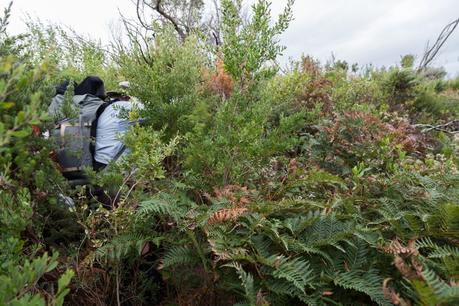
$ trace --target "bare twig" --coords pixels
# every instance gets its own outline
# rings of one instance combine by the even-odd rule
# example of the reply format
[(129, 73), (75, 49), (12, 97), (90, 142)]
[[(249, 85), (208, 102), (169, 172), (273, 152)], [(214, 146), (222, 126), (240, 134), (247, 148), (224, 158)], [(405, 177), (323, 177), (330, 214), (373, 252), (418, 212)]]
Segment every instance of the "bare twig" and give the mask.
[(187, 35), (179, 25), (179, 22), (172, 16), (167, 13), (164, 9), (161, 4), (162, 2), (162, 0), (158, 0), (156, 1), (156, 5), (154, 8), (157, 12), (171, 23), (180, 37), (183, 42), (185, 40)]
[(144, 5), (144, 1), (138, 0), (136, 2), (136, 10), (137, 18), (140, 23), (142, 26), (143, 27), (148, 30), (153, 30), (153, 28), (144, 21), (144, 11), (143, 6), (141, 3), (141, 1)]
[(441, 32), (434, 43), (430, 48), (429, 43), (427, 43), (426, 50), (423, 56), (418, 68), (418, 72), (420, 72), (426, 68), (431, 64), (438, 54), (440, 50), (455, 30), (459, 24), (459, 19), (458, 19), (446, 25)]
[(112, 203), (112, 209), (115, 209), (116, 202), (118, 201), (120, 195), (123, 188), (129, 181), (132, 177), (137, 171), (137, 169), (136, 169), (130, 173), (124, 180), (113, 200)]
[[(151, 65), (153, 60), (149, 54), (148, 55), (148, 50), (150, 43), (148, 36), (150, 33), (154, 38), (154, 33), (152, 30), (144, 28), (144, 33), (140, 32), (141, 27), (140, 27), (133, 21), (127, 18), (120, 12), (122, 22), (132, 47), (132, 46), (136, 48), (140, 53), (140, 55), (146, 64)], [(122, 44), (121, 45), (122, 48)]]
[(116, 272), (116, 294), (117, 302), (117, 306), (121, 306), (120, 297), (120, 279), (119, 272), (119, 268), (117, 265)]
[(213, 16), (211, 19), (208, 23), (209, 28), (213, 37), (215, 41), (216, 46), (220, 46), (222, 43), (221, 35), (219, 27), (220, 27), (221, 19), (220, 12), (220, 8), (217, 0), (213, 0), (213, 4), (215, 12), (215, 22)]
[(459, 120), (454, 120), (447, 123), (439, 125), (421, 124), (417, 124), (413, 125), (413, 127), (422, 129), (421, 131), (422, 133), (426, 133), (434, 130), (437, 131), (444, 132), (450, 134), (459, 134), (459, 129), (457, 129), (459, 126)]

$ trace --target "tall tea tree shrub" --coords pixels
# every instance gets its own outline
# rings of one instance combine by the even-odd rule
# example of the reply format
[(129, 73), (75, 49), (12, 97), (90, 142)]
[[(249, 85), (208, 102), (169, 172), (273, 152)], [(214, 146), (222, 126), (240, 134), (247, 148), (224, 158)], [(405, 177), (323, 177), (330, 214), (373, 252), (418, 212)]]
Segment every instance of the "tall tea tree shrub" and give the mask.
[[(46, 81), (47, 64), (45, 63), (32, 67), (22, 64), (27, 60), (15, 58), (13, 54), (21, 42), (13, 42), (4, 29), (8, 23), (3, 21), (9, 17), (9, 9), (7, 9), (0, 25), (0, 47), (2, 54), (0, 61), (0, 228), (0, 305), (45, 305), (45, 303), (62, 306), (65, 295), (69, 292), (66, 288), (74, 273), (69, 269), (57, 283), (41, 280), (45, 274), (55, 270), (58, 264), (56, 251), (51, 257), (39, 244), (41, 240), (40, 227), (43, 221), (38, 212), (40, 206), (56, 204), (57, 200), (55, 188), (60, 180), (59, 176), (49, 156), (49, 146), (40, 136), (39, 130), (46, 118), (42, 106), (49, 97), (43, 94)], [(42, 295), (46, 290), (50, 290), (50, 294)]]
[[(267, 130), (267, 124), (271, 117), (274, 105), (281, 101), (270, 99), (265, 99), (265, 88), (276, 73), (276, 68), (269, 62), (275, 60), (285, 48), (279, 44), (279, 37), (287, 28), (292, 18), (292, 9), (293, 1), (288, 1), (287, 6), (276, 22), (272, 22), (270, 2), (262, 0), (256, 2), (252, 7), (252, 17), (245, 23), (241, 11), (241, 1), (223, 0), (221, 4), (222, 14), (221, 32), (223, 36), (223, 44), (217, 57), (221, 57), (225, 71), (218, 74), (227, 74), (232, 81), (232, 91), (223, 95), (214, 96), (214, 105), (200, 108), (200, 112), (207, 112), (210, 119), (200, 122), (188, 136), (189, 143), (185, 151), (185, 166), (199, 177), (198, 181), (208, 185), (222, 185), (234, 183), (243, 183), (256, 175), (260, 166), (266, 163), (272, 154), (279, 154), (279, 151), (267, 153), (267, 143), (282, 142), (282, 137), (276, 137), (276, 133)], [(287, 123), (283, 126), (292, 126)], [(272, 137), (276, 138), (273, 142)]]

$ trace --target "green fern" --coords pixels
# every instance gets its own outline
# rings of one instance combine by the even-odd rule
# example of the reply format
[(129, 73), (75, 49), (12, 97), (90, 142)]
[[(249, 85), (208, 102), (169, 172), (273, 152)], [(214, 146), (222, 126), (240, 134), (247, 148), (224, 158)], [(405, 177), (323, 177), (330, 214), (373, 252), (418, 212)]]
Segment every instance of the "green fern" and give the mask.
[(323, 217), (317, 221), (314, 225), (306, 230), (302, 235), (301, 240), (304, 244), (313, 246), (317, 247), (332, 246), (339, 250), (344, 252), (344, 249), (341, 245), (341, 243), (352, 245), (352, 239), (354, 231), (353, 223), (349, 222), (344, 222), (337, 219), (335, 215), (329, 215)]
[(244, 270), (241, 265), (236, 262), (235, 262), (224, 265), (223, 267), (230, 267), (236, 269), (236, 271), (238, 275), (241, 282), (242, 287), (244, 291), (244, 295), (247, 301), (249, 306), (255, 306), (257, 301), (257, 296), (254, 283), (254, 279), (252, 275)]
[(138, 212), (139, 216), (147, 216), (151, 215), (164, 216), (172, 217), (174, 220), (178, 220), (183, 217), (186, 211), (178, 205), (177, 200), (170, 195), (166, 194), (160, 194), (149, 200), (145, 201), (141, 203)]
[(175, 268), (178, 266), (182, 266), (187, 265), (194, 266), (199, 260), (196, 253), (192, 248), (185, 246), (175, 246), (166, 251), (163, 257), (162, 262), (162, 268)]
[(428, 237), (426, 237), (416, 241), (416, 247), (419, 249), (427, 249), (431, 250), (428, 255), (428, 258), (435, 258), (439, 259), (443, 258), (452, 257), (459, 258), (459, 248), (449, 245), (440, 246), (432, 241), (432, 239)]
[(371, 269), (367, 271), (351, 271), (342, 273), (338, 273), (333, 280), (334, 284), (343, 288), (353, 290), (364, 293), (370, 297), (372, 301), (373, 301), (380, 305), (391, 305), (385, 298), (382, 289), (383, 278), (378, 275), (378, 271), (374, 269)]
[(425, 217), (426, 225), (429, 233), (437, 237), (448, 238), (456, 238), (459, 232), (459, 207), (457, 204), (449, 203), (445, 203), (440, 205), (433, 211)]
[(297, 216), (292, 218), (288, 218), (282, 221), (284, 227), (290, 231), (291, 235), (296, 236), (301, 235), (302, 232), (312, 225), (318, 220), (319, 220), (321, 216), (321, 212), (317, 210), (311, 210), (305, 215)]
[(332, 263), (333, 260), (327, 252), (320, 250), (320, 248), (314, 245), (310, 245), (301, 242), (296, 239), (292, 238), (291, 237), (286, 235), (282, 235), (281, 237), (283, 241), (287, 243), (289, 250), (294, 252), (298, 254), (306, 253), (308, 255), (318, 255), (324, 259), (329, 263)]
[(135, 233), (130, 233), (113, 237), (111, 241), (98, 248), (93, 255), (93, 259), (103, 260), (104, 262), (110, 261), (114, 261), (118, 262), (132, 252), (137, 252), (139, 255), (146, 240), (141, 234)]
[(383, 290), (382, 291), (383, 278), (378, 270), (373, 267), (370, 259), (374, 258), (374, 252), (372, 255), (370, 246), (363, 240), (360, 239), (353, 242), (353, 246), (347, 247), (344, 252), (336, 255), (334, 259), (333, 266), (329, 269), (327, 269), (327, 273), (331, 278), (334, 284), (345, 289), (364, 293), (371, 298), (371, 300), (381, 305), (388, 305), (388, 302), (385, 300)]
[(311, 268), (309, 263), (300, 257), (292, 259), (289, 259), (281, 255), (272, 255), (263, 262), (270, 267), (269, 274), (275, 278), (285, 280), (290, 283), (294, 286), (299, 290), (298, 292), (305, 292), (306, 287), (313, 287), (314, 278), (315, 278), (314, 272)]
[(441, 279), (434, 271), (424, 267), (422, 274), (426, 282), (434, 291), (436, 295), (436, 299), (442, 303), (459, 303), (459, 286), (455, 285), (453, 286), (448, 284)]

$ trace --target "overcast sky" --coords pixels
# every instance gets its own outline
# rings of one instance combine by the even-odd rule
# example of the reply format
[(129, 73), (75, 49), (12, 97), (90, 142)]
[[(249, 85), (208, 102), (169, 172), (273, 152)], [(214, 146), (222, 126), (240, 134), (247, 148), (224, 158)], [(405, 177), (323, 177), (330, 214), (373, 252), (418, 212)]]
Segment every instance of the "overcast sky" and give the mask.
[[(357, 62), (361, 65), (372, 63), (377, 66), (389, 66), (398, 62), (401, 55), (410, 53), (421, 56), (428, 40), (433, 41), (447, 23), (459, 17), (459, 4), (457, 0), (381, 0), (377, 1), (363, 0), (296, 0), (294, 11), (295, 19), (288, 30), (282, 37), (283, 44), (287, 46), (283, 62), (289, 57), (298, 58), (303, 54), (309, 54), (323, 62), (331, 58), (332, 51), (337, 59), (343, 59), (351, 63)], [(16, 33), (24, 31), (23, 19), (26, 14), (39, 18), (43, 21), (50, 21), (67, 25), (82, 33), (107, 41), (110, 36), (109, 25), (117, 21), (119, 10), (128, 16), (134, 16), (135, 10), (131, 0), (14, 0), (10, 31)], [(451, 76), (459, 75), (459, 29), (456, 30), (443, 49), (436, 63), (445, 67)], [(287, 0), (273, 0), (273, 14), (278, 14)], [(9, 1), (0, 0), (0, 7), (4, 7)], [(244, 0), (247, 4), (254, 0)]]

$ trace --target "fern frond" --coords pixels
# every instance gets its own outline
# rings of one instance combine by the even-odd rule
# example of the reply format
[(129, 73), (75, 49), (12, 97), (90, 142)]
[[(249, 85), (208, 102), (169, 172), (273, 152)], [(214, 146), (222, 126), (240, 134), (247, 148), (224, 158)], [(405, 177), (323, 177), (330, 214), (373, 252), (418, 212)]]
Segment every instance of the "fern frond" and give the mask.
[(234, 260), (238, 259), (240, 260), (245, 259), (249, 261), (252, 261), (248, 255), (248, 251), (245, 246), (242, 240), (228, 238), (228, 229), (219, 227), (216, 227), (209, 231), (207, 241), (209, 243), (211, 250), (214, 255), (218, 256), (218, 260)]
[(239, 263), (235, 262), (232, 263), (224, 265), (224, 267), (230, 267), (236, 269), (236, 271), (241, 281), (242, 286), (244, 290), (244, 293), (245, 297), (249, 303), (250, 306), (256, 305), (257, 297), (256, 291), (255, 289), (253, 276), (249, 273), (245, 271)]
[(339, 220), (333, 215), (328, 215), (318, 220), (313, 226), (309, 228), (303, 233), (301, 237), (301, 241), (307, 245), (311, 245), (317, 247), (332, 246), (344, 252), (344, 250), (338, 242), (344, 242), (348, 244), (352, 245), (351, 238), (353, 237), (355, 230), (354, 226), (352, 222), (344, 222)]
[(254, 251), (263, 257), (269, 257), (273, 252), (273, 244), (272, 240), (268, 238), (264, 235), (255, 235), (251, 238), (251, 242), (253, 245)]
[(141, 216), (155, 215), (162, 216), (167, 216), (171, 217), (176, 220), (180, 219), (183, 216), (174, 204), (175, 203), (168, 202), (162, 199), (157, 198), (155, 199), (151, 199), (147, 201), (141, 202), (138, 212)]
[(199, 260), (195, 251), (189, 247), (185, 246), (174, 246), (165, 253), (163, 258), (161, 268), (167, 268), (186, 265), (195, 265)]
[(186, 195), (180, 193), (178, 194), (171, 194), (160, 192), (152, 197), (151, 199), (141, 202), (137, 215), (145, 217), (150, 215), (165, 216), (171, 217), (176, 221), (181, 219), (185, 217), (191, 208), (196, 205), (186, 197)]
[(228, 209), (221, 209), (217, 211), (210, 216), (207, 222), (211, 225), (221, 223), (223, 223), (227, 221), (235, 221), (241, 216), (248, 211), (247, 208), (232, 208)]
[(434, 292), (438, 295), (437, 297), (440, 301), (445, 302), (450, 302), (454, 301), (459, 302), (459, 286), (454, 285), (450, 285), (445, 282), (432, 270), (426, 267), (425, 266), (422, 274), (426, 282), (430, 287), (434, 289)]
[(293, 218), (289, 218), (284, 220), (283, 222), (283, 226), (289, 230), (293, 236), (296, 236), (300, 234), (307, 228), (313, 224), (320, 218), (321, 214), (321, 212), (317, 210), (310, 210), (307, 215), (297, 216)]
[(284, 296), (301, 298), (306, 296), (303, 290), (298, 289), (297, 287), (290, 282), (285, 280), (273, 279), (269, 279), (264, 282), (264, 284), (269, 291), (276, 294), (280, 297), (286, 297)]
[(349, 289), (364, 293), (370, 297), (372, 301), (380, 305), (390, 305), (390, 303), (385, 299), (384, 294), (382, 287), (383, 282), (383, 278), (378, 275), (376, 270), (372, 269), (363, 273), (360, 271), (351, 271), (342, 273), (338, 273), (333, 280), (336, 285), (346, 289)]
[(118, 261), (122, 258), (126, 256), (132, 251), (140, 251), (146, 240), (142, 235), (138, 234), (123, 234), (125, 235), (116, 236), (108, 243), (98, 248), (93, 255), (95, 259), (104, 260), (113, 260)]
[(428, 216), (426, 219), (426, 224), (430, 232), (435, 234), (436, 236), (445, 237), (455, 238), (459, 232), (459, 205), (450, 203), (446, 203), (437, 207), (436, 211)]
[(287, 258), (282, 255), (273, 255), (266, 259), (265, 264), (267, 264), (273, 269), (269, 272), (274, 278), (281, 279), (285, 280), (294, 285), (300, 292), (304, 293), (307, 286), (314, 287), (313, 282), (315, 277), (314, 272), (311, 268), (309, 262), (299, 257), (298, 258), (290, 259)]
[(311, 255), (312, 254), (321, 256), (322, 258), (326, 260), (330, 263), (334, 262), (328, 253), (321, 250), (317, 247), (313, 245), (310, 246), (295, 239), (291, 237), (286, 235), (282, 235), (281, 237), (283, 241), (287, 241), (286, 242), (289, 247), (289, 250), (299, 254), (304, 253)]
[(355, 246), (346, 249), (343, 255), (350, 270), (356, 270), (364, 268), (367, 264), (368, 263), (369, 255), (370, 250), (368, 245), (363, 241), (362, 240), (358, 240), (355, 244)]
[(420, 249), (426, 248), (432, 250), (428, 255), (428, 258), (438, 258), (455, 257), (459, 257), (459, 248), (449, 245), (440, 246), (432, 241), (428, 236), (417, 241), (416, 244), (417, 248)]

